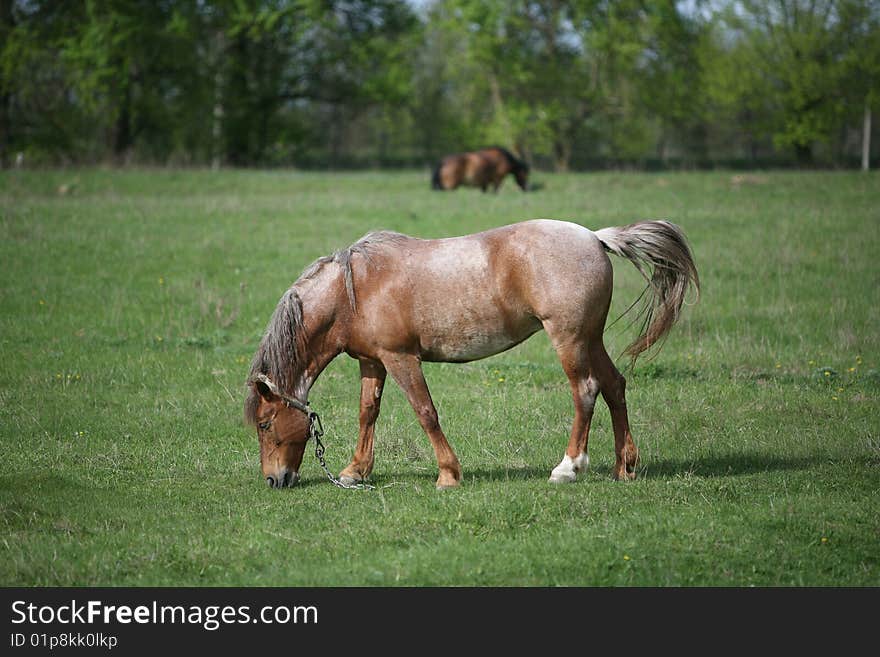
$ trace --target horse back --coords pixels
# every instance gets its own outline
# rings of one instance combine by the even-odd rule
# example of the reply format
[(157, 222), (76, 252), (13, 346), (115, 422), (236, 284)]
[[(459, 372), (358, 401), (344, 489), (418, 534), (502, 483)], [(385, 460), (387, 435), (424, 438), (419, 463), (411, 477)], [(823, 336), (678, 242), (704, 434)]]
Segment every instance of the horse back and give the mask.
[(541, 328), (546, 319), (575, 323), (582, 321), (586, 308), (609, 303), (610, 297), (610, 264), (596, 237), (585, 228), (564, 222), (536, 221), (507, 226), (469, 236), (432, 240), (407, 239), (353, 261), (358, 302), (355, 350), (371, 348), (418, 353), (425, 360), (464, 361), (487, 357), (517, 344)]
[(493, 147), (477, 151), (476, 154), (481, 157), (486, 164), (491, 170), (493, 177), (499, 180), (512, 171), (512, 167), (507, 155), (499, 148)]
[(512, 169), (509, 161), (503, 152), (497, 148), (490, 148), (477, 151), (456, 154), (445, 157), (438, 166), (434, 173), (431, 186), (435, 189), (454, 189), (461, 185), (481, 187), (499, 183)]

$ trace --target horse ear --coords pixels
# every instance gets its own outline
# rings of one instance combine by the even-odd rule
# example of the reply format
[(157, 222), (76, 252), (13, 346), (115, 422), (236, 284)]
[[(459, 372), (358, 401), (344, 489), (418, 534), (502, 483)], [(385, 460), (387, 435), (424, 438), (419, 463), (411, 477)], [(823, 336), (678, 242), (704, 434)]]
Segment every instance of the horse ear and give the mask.
[(277, 401), (279, 398), (264, 381), (257, 380), (252, 383), (254, 389), (261, 398), (266, 401), (269, 402)]

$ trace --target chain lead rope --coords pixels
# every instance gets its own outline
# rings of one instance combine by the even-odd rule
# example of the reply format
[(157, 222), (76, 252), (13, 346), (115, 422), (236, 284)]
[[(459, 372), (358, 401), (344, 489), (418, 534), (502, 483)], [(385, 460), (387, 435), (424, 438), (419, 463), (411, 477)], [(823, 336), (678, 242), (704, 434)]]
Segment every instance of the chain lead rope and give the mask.
[(363, 481), (357, 482), (353, 484), (346, 484), (332, 474), (328, 467), (324, 458), (325, 448), (320, 439), (324, 434), (324, 432), (320, 417), (316, 412), (309, 410), (309, 429), (310, 437), (315, 440), (315, 455), (320, 465), (324, 471), (328, 479), (336, 486), (344, 489), (373, 490), (375, 487)]
[(345, 489), (372, 490), (376, 487), (362, 481), (351, 484), (346, 484), (332, 474), (328, 467), (324, 458), (325, 448), (320, 439), (325, 433), (319, 415), (309, 407), (308, 403), (282, 393), (272, 380), (264, 374), (260, 373), (256, 375), (254, 379), (263, 382), (272, 392), (280, 397), (288, 407), (294, 408), (307, 414), (309, 421), (308, 438), (315, 438), (315, 455), (327, 477), (335, 486)]

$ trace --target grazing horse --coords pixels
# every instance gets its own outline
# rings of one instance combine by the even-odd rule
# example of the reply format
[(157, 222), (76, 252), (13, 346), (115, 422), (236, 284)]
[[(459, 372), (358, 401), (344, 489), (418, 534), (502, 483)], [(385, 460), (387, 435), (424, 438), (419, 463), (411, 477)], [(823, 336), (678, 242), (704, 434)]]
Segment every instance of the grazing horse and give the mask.
[(615, 479), (634, 479), (638, 453), (629, 428), (624, 380), (603, 346), (603, 333), (612, 295), (612, 266), (606, 251), (630, 260), (648, 281), (641, 334), (626, 349), (633, 358), (658, 342), (676, 322), (689, 285), (699, 293), (699, 278), (682, 229), (666, 221), (649, 221), (594, 231), (570, 222), (534, 220), (460, 237), (423, 240), (392, 232), (372, 232), (349, 247), (315, 261), (283, 295), (274, 312), (251, 366), (245, 416), (258, 430), (263, 475), (272, 488), (296, 483), (307, 440), (314, 434), (308, 396), (312, 385), (331, 360), (343, 352), (359, 361), (361, 377), (359, 436), (353, 459), (339, 477), (346, 485), (364, 481), (373, 469), (374, 432), (387, 372), (401, 387), (432, 444), (439, 467), (438, 488), (457, 486), (461, 479), (461, 466), (442, 429), (421, 368), (421, 362), (469, 362), (507, 350), (543, 328), (548, 334), (570, 383), (575, 413), (567, 450), (549, 478), (551, 482), (572, 482), (588, 463), (588, 435), (596, 397), (600, 392), (610, 408), (615, 442)]
[(480, 187), (484, 193), (490, 185), (496, 193), (505, 177), (512, 173), (521, 190), (526, 191), (529, 171), (529, 165), (518, 159), (505, 149), (500, 147), (492, 147), (486, 149), (447, 156), (437, 166), (432, 177), (432, 189), (437, 190), (452, 190), (461, 185)]

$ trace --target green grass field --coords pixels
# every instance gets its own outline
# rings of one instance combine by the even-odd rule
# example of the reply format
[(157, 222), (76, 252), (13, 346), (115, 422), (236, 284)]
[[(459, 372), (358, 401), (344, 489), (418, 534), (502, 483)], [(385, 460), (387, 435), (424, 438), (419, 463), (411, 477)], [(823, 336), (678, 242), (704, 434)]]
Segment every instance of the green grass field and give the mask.
[[(509, 181), (497, 197), (470, 190), (441, 194), (429, 191), (427, 172), (363, 173), (112, 171), (0, 172), (0, 584), (8, 586), (225, 585), (517, 585), (880, 585), (880, 176), (840, 173), (534, 174), (540, 190), (524, 196)], [(433, 451), (397, 386), (389, 384), (378, 424), (374, 491), (343, 491), (327, 482), (309, 450), (299, 487), (269, 491), (260, 475), (256, 435), (241, 419), (245, 376), (263, 330), (281, 294), (313, 259), (352, 242), (371, 229), (388, 228), (423, 237), (459, 235), (536, 217), (568, 219), (595, 229), (650, 218), (671, 218), (688, 233), (703, 282), (702, 301), (688, 308), (658, 355), (627, 372), (630, 416), (642, 459), (637, 482), (614, 483), (611, 423), (605, 404), (598, 403), (591, 438), (592, 469), (574, 485), (552, 486), (545, 481), (566, 447), (572, 411), (568, 385), (544, 333), (497, 357), (465, 365), (429, 364), (424, 367), (444, 427), (465, 469), (461, 489), (437, 492)], [(357, 436), (358, 364), (342, 355), (323, 375), (310, 395), (326, 426), (327, 460), (336, 472), (349, 462)], [(614, 318), (635, 299), (642, 285), (631, 264), (616, 258)], [(633, 336), (623, 320), (605, 334), (610, 353), (618, 355)]]

